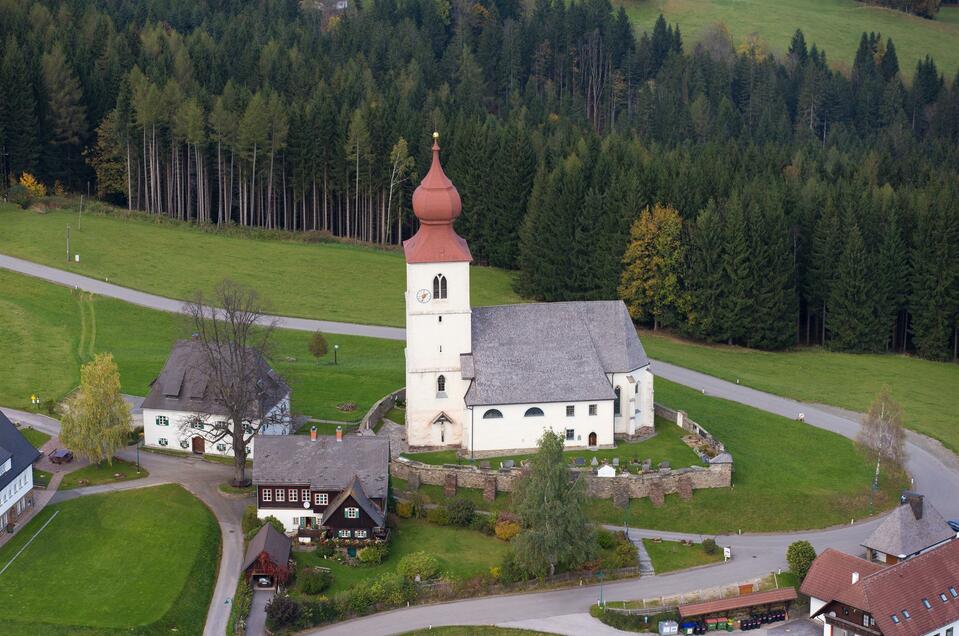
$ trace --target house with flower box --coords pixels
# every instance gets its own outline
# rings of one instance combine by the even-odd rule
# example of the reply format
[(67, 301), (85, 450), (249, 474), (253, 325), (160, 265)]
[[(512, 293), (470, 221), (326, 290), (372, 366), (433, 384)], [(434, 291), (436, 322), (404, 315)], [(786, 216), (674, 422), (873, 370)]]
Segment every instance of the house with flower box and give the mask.
[(273, 516), (280, 520), (288, 532), (307, 540), (329, 541), (349, 548), (388, 540), (386, 521), (390, 454), (388, 437), (345, 435), (338, 429), (336, 436), (319, 436), (314, 429), (310, 435), (270, 436), (259, 438), (252, 479), (256, 492), (258, 518)]

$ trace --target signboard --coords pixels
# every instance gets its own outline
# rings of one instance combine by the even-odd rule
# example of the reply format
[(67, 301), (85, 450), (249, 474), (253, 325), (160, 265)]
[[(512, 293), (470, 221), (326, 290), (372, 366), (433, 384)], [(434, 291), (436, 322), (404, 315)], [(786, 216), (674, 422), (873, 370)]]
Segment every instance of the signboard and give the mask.
[(732, 558), (731, 557), (731, 547), (727, 546), (723, 547), (723, 552), (724, 560), (727, 561)]

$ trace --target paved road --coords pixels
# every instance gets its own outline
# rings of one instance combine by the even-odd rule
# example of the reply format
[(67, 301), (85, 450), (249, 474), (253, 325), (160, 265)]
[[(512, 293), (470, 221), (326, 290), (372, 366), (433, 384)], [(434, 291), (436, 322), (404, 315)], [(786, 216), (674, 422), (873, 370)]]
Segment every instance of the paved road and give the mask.
[[(183, 458), (140, 452), (140, 462), (150, 473), (148, 477), (139, 480), (94, 486), (59, 492), (52, 497), (51, 504), (91, 494), (147, 487), (167, 483), (178, 483), (195, 495), (209, 507), (217, 519), (221, 530), (221, 557), (218, 575), (204, 630), (204, 636), (222, 636), (225, 632), (243, 558), (242, 513), (247, 501), (225, 497), (218, 491), (218, 484), (232, 478), (232, 470), (230, 466), (204, 461), (198, 458)], [(43, 415), (11, 409), (2, 408), (8, 417), (52, 435), (58, 435), (60, 426), (57, 420)], [(129, 461), (136, 461), (136, 452), (125, 448), (117, 455)]]

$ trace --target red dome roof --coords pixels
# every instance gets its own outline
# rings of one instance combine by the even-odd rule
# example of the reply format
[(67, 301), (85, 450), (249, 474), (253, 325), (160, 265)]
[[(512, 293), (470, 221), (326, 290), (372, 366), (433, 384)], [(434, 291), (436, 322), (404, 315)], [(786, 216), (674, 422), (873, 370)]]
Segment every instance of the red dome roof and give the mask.
[(413, 237), (404, 242), (404, 251), (408, 263), (448, 262), (470, 262), (472, 258), (466, 241), (457, 235), (453, 228), (453, 223), (460, 215), (462, 208), (460, 196), (454, 185), (444, 173), (439, 156), (438, 134), (434, 133), (433, 155), (431, 168), (413, 194), (412, 203), (414, 213), (420, 222), (420, 227)]

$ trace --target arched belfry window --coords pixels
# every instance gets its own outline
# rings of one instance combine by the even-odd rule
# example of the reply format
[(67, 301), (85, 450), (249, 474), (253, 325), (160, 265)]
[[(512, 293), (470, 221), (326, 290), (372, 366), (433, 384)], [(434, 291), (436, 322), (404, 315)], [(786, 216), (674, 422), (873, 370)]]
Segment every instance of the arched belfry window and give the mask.
[(433, 280), (433, 295), (434, 299), (447, 299), (447, 280), (443, 274), (437, 274)]
[(445, 392), (446, 384), (446, 379), (444, 375), (439, 375), (437, 378), (437, 392), (441, 393)]

